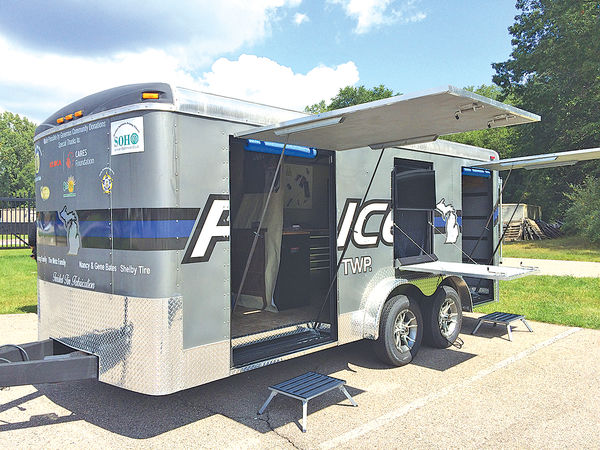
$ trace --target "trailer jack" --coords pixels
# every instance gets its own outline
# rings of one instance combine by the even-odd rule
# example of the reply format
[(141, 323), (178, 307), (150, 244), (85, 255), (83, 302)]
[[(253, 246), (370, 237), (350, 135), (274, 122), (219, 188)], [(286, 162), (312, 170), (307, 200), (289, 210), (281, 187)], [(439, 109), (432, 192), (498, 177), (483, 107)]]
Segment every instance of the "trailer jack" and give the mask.
[(89, 379), (98, 379), (98, 358), (94, 355), (75, 350), (52, 339), (18, 345), (0, 345), (0, 388), (4, 387), (46, 383), (51, 383)]

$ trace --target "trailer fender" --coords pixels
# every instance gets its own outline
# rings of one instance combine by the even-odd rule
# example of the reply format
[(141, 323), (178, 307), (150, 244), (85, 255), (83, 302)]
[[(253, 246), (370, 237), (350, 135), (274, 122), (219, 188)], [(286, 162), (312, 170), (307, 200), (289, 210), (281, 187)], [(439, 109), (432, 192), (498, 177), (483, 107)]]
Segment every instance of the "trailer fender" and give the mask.
[[(379, 325), (382, 311), (385, 303), (397, 287), (405, 283), (406, 280), (390, 277), (382, 280), (378, 283), (368, 292), (364, 298), (363, 338), (375, 340), (379, 338)], [(408, 307), (408, 299), (406, 298), (404, 307)]]
[(472, 297), (469, 289), (467, 284), (461, 277), (455, 276), (449, 276), (444, 279), (440, 285), (440, 286), (448, 286), (453, 288), (458, 294), (460, 298), (463, 311), (469, 312), (473, 312), (473, 308)]

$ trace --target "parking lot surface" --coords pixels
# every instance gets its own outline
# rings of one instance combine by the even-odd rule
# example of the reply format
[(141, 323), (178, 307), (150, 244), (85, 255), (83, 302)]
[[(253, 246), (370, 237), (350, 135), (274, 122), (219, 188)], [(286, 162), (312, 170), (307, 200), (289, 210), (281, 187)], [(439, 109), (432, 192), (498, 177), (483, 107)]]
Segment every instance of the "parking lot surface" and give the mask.
[[(471, 335), (478, 314), (466, 314), (463, 325), (464, 347), (441, 350), (423, 347), (411, 365), (390, 369), (376, 359), (367, 341), (353, 343), (270, 366), (163, 397), (145, 396), (93, 381), (15, 387), (0, 391), (0, 448), (126, 447), (289, 448), (389, 448), (403, 446), (422, 448), (478, 448), (482, 447), (529, 448), (599, 448), (600, 438), (600, 331), (530, 322), (534, 332), (530, 334), (522, 323), (514, 322), (512, 343), (503, 326), (482, 325), (475, 336)], [(268, 395), (268, 386), (307, 372), (314, 371), (344, 379), (359, 407), (355, 409), (339, 391), (332, 391), (308, 403), (308, 432), (302, 433), (300, 427), (302, 409), (299, 401), (281, 396), (274, 398), (263, 417), (256, 413)], [(37, 339), (35, 314), (0, 316), (0, 344), (29, 342)]]

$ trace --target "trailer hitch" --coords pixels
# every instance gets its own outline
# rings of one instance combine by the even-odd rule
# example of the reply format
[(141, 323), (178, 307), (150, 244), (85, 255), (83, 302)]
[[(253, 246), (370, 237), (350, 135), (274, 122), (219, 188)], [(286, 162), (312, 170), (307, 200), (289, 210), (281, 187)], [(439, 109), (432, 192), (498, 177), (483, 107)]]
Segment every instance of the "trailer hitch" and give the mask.
[(4, 387), (46, 383), (51, 383), (89, 379), (98, 379), (98, 358), (94, 355), (75, 350), (53, 339), (49, 339), (20, 345), (9, 344), (0, 346), (0, 387)]

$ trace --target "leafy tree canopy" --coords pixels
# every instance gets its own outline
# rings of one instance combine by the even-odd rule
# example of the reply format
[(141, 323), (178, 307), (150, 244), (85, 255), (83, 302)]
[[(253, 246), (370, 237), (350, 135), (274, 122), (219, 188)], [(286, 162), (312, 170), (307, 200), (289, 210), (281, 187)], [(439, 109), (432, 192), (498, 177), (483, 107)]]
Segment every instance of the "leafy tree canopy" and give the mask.
[(9, 112), (2, 112), (0, 116), (0, 196), (30, 197), (34, 191), (34, 162), (33, 139), (36, 126), (26, 118)]
[[(516, 5), (521, 13), (515, 17), (515, 22), (509, 29), (512, 39), (513, 50), (508, 61), (492, 64), (497, 73), (492, 80), (502, 88), (501, 100), (510, 97), (516, 106), (542, 115), (542, 122), (516, 127), (512, 138), (513, 144), (511, 156), (553, 152), (600, 146), (600, 41), (600, 2), (587, 0), (518, 0)], [(600, 177), (600, 164), (596, 161), (565, 168), (544, 169), (530, 172), (520, 171), (514, 174), (515, 179), (507, 189), (505, 197), (508, 201), (515, 201), (522, 197), (528, 202), (541, 205), (545, 218), (562, 217), (572, 201), (563, 193), (571, 191), (573, 185), (580, 185), (587, 176)]]
[(328, 105), (323, 99), (318, 103), (306, 107), (305, 112), (315, 114), (364, 103), (389, 97), (400, 94), (394, 94), (392, 90), (387, 88), (382, 84), (369, 89), (362, 85), (358, 87), (348, 86), (340, 89), (338, 94), (332, 98)]

